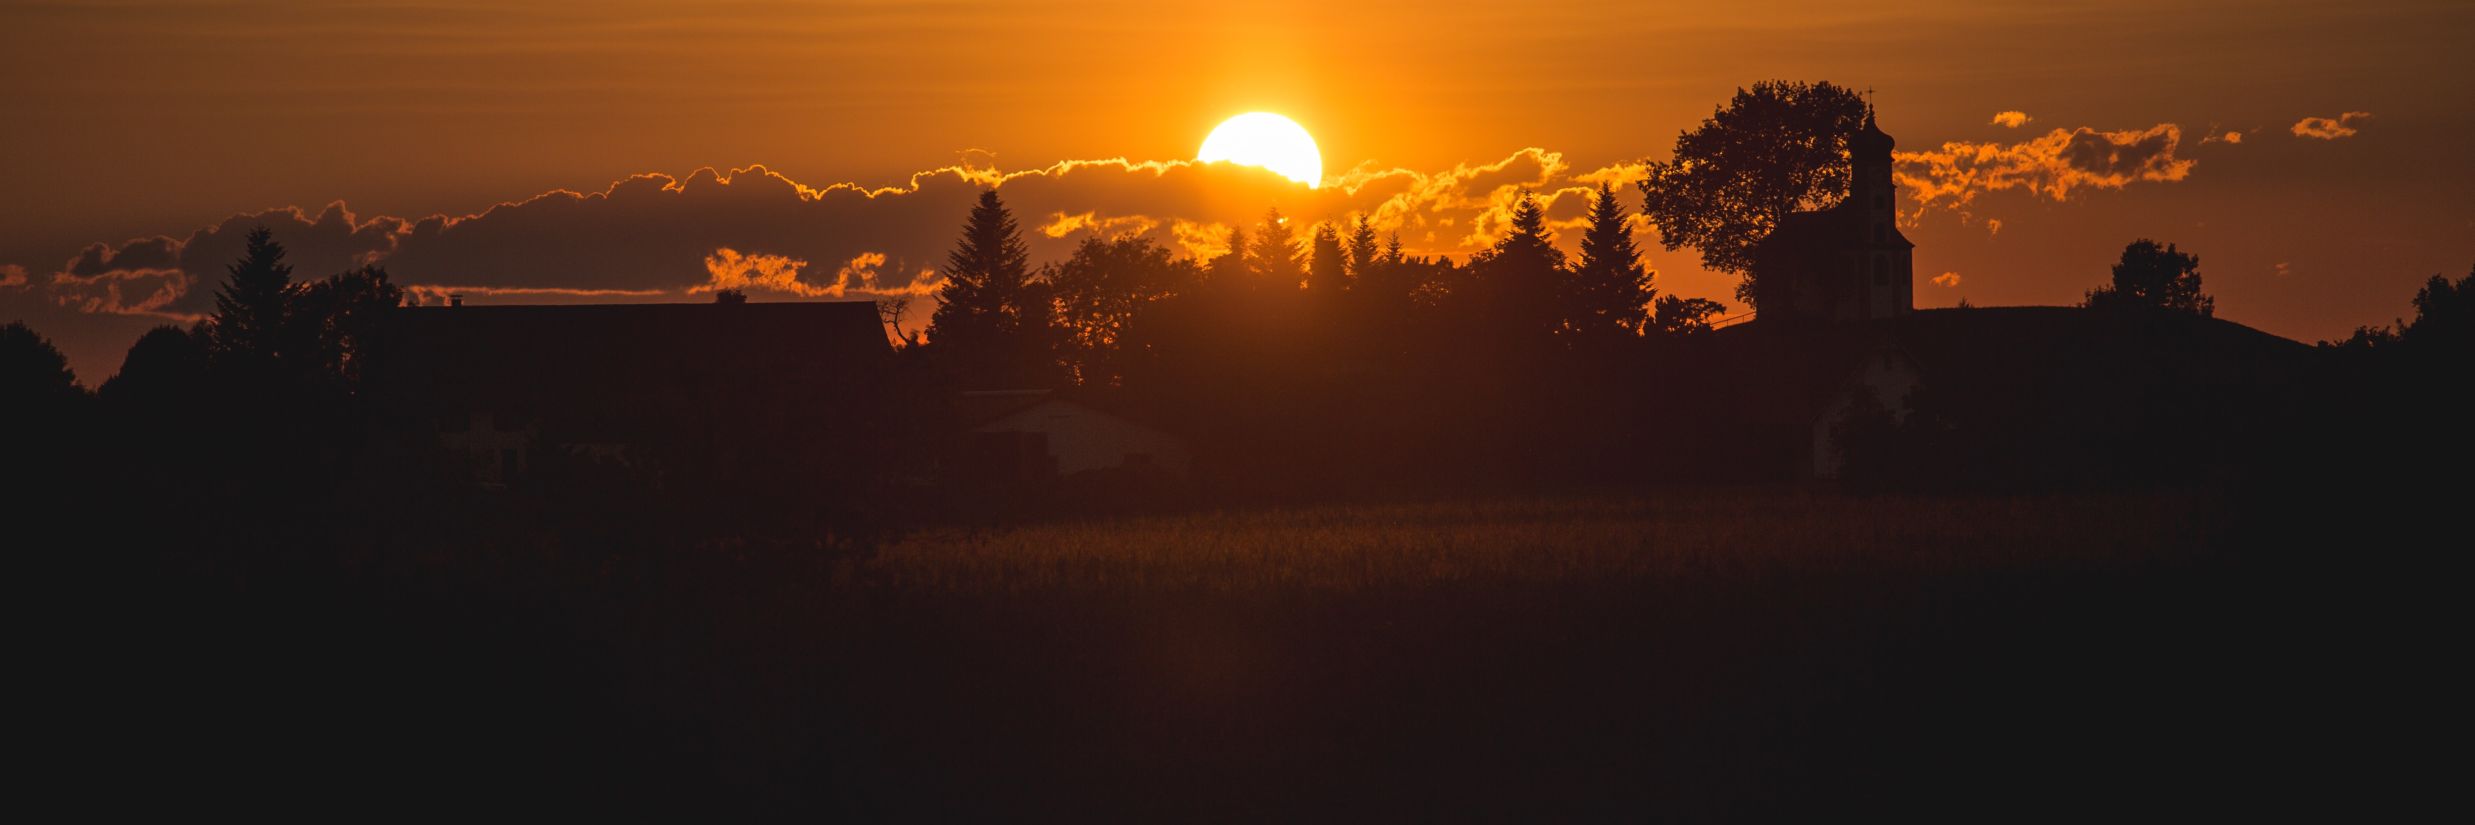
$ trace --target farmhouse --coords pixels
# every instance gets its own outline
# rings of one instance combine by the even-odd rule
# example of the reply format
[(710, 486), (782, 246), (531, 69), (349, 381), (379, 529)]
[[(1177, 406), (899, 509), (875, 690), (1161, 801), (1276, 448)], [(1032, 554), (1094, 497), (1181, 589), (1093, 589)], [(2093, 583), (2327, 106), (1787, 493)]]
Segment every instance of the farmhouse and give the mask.
[(1191, 453), (1185, 439), (1103, 409), (1094, 402), (1069, 398), (1044, 390), (966, 392), (961, 402), (966, 427), (957, 469), (964, 477), (987, 482), (1032, 482), (1105, 473), (1181, 478), (1191, 471)]

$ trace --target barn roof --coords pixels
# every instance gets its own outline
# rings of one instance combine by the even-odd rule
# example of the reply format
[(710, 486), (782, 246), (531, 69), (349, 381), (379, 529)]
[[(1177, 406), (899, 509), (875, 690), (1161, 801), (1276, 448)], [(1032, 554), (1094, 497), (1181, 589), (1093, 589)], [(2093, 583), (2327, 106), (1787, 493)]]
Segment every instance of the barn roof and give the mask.
[(879, 374), (892, 352), (870, 302), (786, 302), (480, 306), (401, 308), (390, 315), (371, 368), (373, 380), (401, 404), (556, 414), (591, 430), (595, 421), (624, 420), (654, 406), (672, 410), (701, 401), (716, 416), (752, 411), (726, 409), (761, 394), (825, 387)]

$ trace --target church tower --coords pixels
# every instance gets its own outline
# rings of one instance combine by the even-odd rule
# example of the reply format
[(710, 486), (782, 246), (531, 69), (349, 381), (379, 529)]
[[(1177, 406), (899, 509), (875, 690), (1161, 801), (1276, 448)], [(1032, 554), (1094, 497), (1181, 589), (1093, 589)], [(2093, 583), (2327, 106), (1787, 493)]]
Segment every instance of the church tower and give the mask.
[(1865, 281), (1857, 292), (1866, 298), (1855, 314), (1861, 318), (1880, 318), (1906, 314), (1913, 309), (1912, 244), (1897, 230), (1896, 185), (1892, 172), (1894, 139), (1878, 127), (1873, 109), (1869, 103), (1862, 128), (1849, 137), (1851, 175), (1848, 202), (1861, 215), (1864, 235)]
[(1846, 135), (1851, 171), (1845, 197), (1829, 210), (1790, 213), (1756, 248), (1754, 266), (1757, 317), (1773, 323), (1826, 323), (1866, 321), (1899, 317), (1913, 311), (1912, 245), (1898, 229), (1893, 157), (1894, 139), (1880, 129), (1870, 105), (1860, 127)]

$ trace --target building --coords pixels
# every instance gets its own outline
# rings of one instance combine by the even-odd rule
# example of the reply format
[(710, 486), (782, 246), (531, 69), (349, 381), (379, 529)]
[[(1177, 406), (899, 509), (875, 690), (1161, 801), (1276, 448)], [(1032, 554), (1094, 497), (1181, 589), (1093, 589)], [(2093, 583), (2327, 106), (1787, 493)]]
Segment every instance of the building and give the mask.
[(955, 471), (970, 483), (1019, 483), (1111, 474), (1177, 479), (1191, 471), (1191, 453), (1185, 439), (1086, 402), (1063, 397), (1045, 390), (967, 392), (961, 400), (966, 429)]
[(1754, 297), (1759, 319), (1769, 322), (1850, 322), (1903, 316), (1913, 311), (1913, 246), (1896, 227), (1896, 188), (1891, 165), (1894, 140), (1880, 130), (1869, 107), (1861, 129), (1848, 137), (1851, 171), (1848, 195), (1832, 209), (1791, 213), (1756, 248), (1754, 256)]
[(892, 351), (870, 302), (738, 303), (410, 307), (394, 311), (368, 369), (371, 390), (388, 410), (471, 464), (471, 476), (484, 485), (504, 484), (538, 464), (548, 450), (563, 456), (676, 469), (692, 465), (702, 474), (722, 475), (782, 455), (818, 453), (829, 441), (863, 439), (881, 411)]

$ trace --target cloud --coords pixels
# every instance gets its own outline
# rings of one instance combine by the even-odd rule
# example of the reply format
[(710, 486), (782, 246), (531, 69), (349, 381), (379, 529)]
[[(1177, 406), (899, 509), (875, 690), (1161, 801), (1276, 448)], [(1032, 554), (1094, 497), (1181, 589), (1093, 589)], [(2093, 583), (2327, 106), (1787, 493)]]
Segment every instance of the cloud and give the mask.
[(2326, 140), (2334, 140), (2357, 135), (2362, 122), (2372, 118), (2372, 113), (2359, 111), (2348, 111), (2334, 118), (2320, 117), (2304, 117), (2290, 128), (2293, 135), (2302, 137)]
[(2024, 112), (2014, 110), (2006, 110), (1995, 114), (1990, 122), (2008, 128), (2019, 128), (2034, 119)]
[(1958, 273), (1947, 271), (1932, 278), (1931, 282), (1937, 285), (1945, 287), (1957, 287), (1962, 283), (1962, 277)]
[(29, 275), (23, 266), (14, 264), (0, 264), (0, 289), (23, 289), (30, 285)]
[(1932, 150), (1895, 153), (1897, 182), (1918, 202), (1917, 212), (1902, 217), (1911, 222), (1935, 206), (1962, 212), (1985, 192), (2019, 189), (2058, 202), (2067, 201), (2075, 189), (2121, 189), (2135, 182), (2171, 182), (2186, 179), (2196, 162), (2176, 157), (2182, 135), (2179, 125), (2167, 123), (2136, 131), (2101, 131), (2085, 127), (2068, 130), (2056, 129), (2043, 136), (2019, 143), (1948, 142)]
[[(1176, 161), (1079, 160), (1008, 172), (971, 164), (927, 170), (893, 186), (801, 183), (760, 165), (723, 171), (705, 167), (683, 177), (654, 173), (631, 175), (597, 191), (555, 190), (460, 215), (359, 218), (340, 202), (313, 213), (290, 208), (236, 215), (184, 237), (154, 236), (85, 247), (59, 267), (80, 280), (58, 282), (94, 299), (98, 311), (139, 306), (175, 313), (201, 313), (251, 227), (266, 225), (287, 249), (297, 277), (317, 277), (376, 262), (422, 301), (442, 300), (446, 294), (571, 298), (681, 296), (734, 287), (804, 298), (924, 292), (938, 281), (929, 263), (943, 259), (980, 189), (994, 184), (1024, 224), (1034, 260), (1061, 260), (1083, 236), (1144, 235), (1191, 256), (1208, 257), (1224, 248), (1230, 227), (1253, 227), (1269, 205), (1283, 210), (1296, 241), (1318, 223), (1366, 215), (1380, 232), (1399, 232), (1409, 253), (1465, 256), (1496, 241), (1509, 226), (1511, 206), (1524, 191), (1538, 195), (1556, 228), (1578, 227), (1596, 181), (1627, 183), (1639, 176), (1638, 163), (1574, 170), (1559, 153), (1528, 147), (1498, 160), (1430, 172), (1363, 165), (1314, 190), (1254, 167)], [(173, 271), (187, 279), (138, 293), (141, 276), (163, 281)], [(811, 262), (840, 262), (830, 283)]]
[[(743, 254), (729, 247), (722, 247), (705, 257), (704, 262), (709, 282), (689, 288), (690, 293), (756, 289), (805, 297), (840, 297), (840, 285), (817, 286), (801, 281), (798, 274), (808, 266), (808, 261), (780, 255), (762, 254)], [(883, 255), (865, 252), (860, 258), (881, 262)]]
[(2229, 130), (2219, 134), (2205, 135), (2200, 142), (2203, 145), (2215, 143), (2230, 144), (2242, 144), (2244, 137), (2244, 132)]
[(2272, 274), (2277, 277), (2283, 278), (2291, 274), (2290, 262), (2282, 261), (2274, 264)]
[(2004, 224), (2000, 219), (1994, 219), (1988, 218), (1985, 223), (1989, 236), (1998, 236)]
[(178, 311), (175, 307), (191, 290), (192, 278), (180, 269), (143, 268), (139, 269), (114, 269), (87, 276), (64, 272), (54, 273), (49, 293), (55, 305), (90, 314), (155, 315), (170, 320), (189, 321), (198, 319), (199, 314)]
[[(1316, 224), (1367, 217), (1379, 232), (1398, 234), (1408, 254), (1466, 257), (1502, 238), (1521, 193), (1537, 195), (1561, 244), (1575, 245), (1595, 184), (1608, 181), (1635, 208), (1638, 162), (1577, 169), (1559, 153), (1532, 146), (1490, 161), (1428, 171), (1361, 164), (1312, 189), (1256, 167), (1178, 161), (1078, 160), (1010, 171), (991, 168), (985, 153), (887, 185), (801, 182), (762, 166), (629, 175), (598, 189), (548, 191), (461, 214), (361, 218), (340, 201), (315, 211), (289, 207), (233, 215), (187, 234), (152, 235), (65, 251), (48, 266), (13, 269), (6, 310), (99, 319), (137, 314), (184, 321), (202, 317), (253, 227), (264, 225), (285, 248), (296, 278), (317, 278), (369, 263), (383, 265), (415, 304), (443, 304), (456, 294), (475, 302), (575, 303), (693, 299), (724, 288), (744, 289), (756, 298), (827, 299), (933, 295), (946, 283), (933, 266), (944, 259), (981, 189), (995, 185), (1018, 218), (1034, 262), (1063, 260), (1084, 237), (1145, 235), (1186, 256), (1207, 259), (1224, 251), (1233, 226), (1253, 231), (1268, 206), (1284, 212), (1292, 242), (1302, 242)], [(1637, 241), (1656, 250), (1655, 230), (1636, 221)], [(914, 301), (915, 328), (935, 302)]]
[(1146, 235), (1159, 227), (1159, 221), (1140, 215), (1109, 217), (1099, 217), (1094, 209), (1071, 215), (1061, 212), (1053, 213), (1048, 221), (1039, 228), (1041, 232), (1051, 238), (1061, 238), (1077, 232), (1089, 232), (1104, 237), (1115, 237), (1123, 235)]

